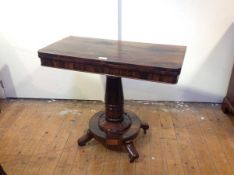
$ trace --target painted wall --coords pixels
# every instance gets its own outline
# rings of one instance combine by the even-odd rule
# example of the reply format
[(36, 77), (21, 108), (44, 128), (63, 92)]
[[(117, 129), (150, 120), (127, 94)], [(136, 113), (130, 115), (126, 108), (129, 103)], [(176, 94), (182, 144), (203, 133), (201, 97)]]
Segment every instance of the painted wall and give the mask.
[[(166, 44), (178, 44), (187, 46), (187, 51), (180, 79), (177, 85), (160, 84), (151, 82), (127, 79), (123, 79), (125, 98), (139, 100), (156, 100), (221, 102), (223, 97), (226, 93), (234, 58), (234, 0), (225, 0), (221, 1), (215, 0), (199, 0), (195, 1), (189, 0), (180, 0), (176, 1), (170, 0), (165, 1), (161, 0), (123, 0), (121, 8), (122, 14), (122, 26), (120, 34), (123, 40), (137, 41)], [(104, 94), (105, 80), (104, 76), (92, 74), (41, 67), (39, 59), (37, 56), (37, 50), (46, 45), (69, 35), (83, 36), (112, 39), (118, 39), (118, 19), (117, 0), (102, 0), (94, 1), (88, 0), (84, 1), (78, 0), (62, 0), (58, 1), (52, 0), (46, 0), (36, 1), (24, 0), (18, 1), (14, 0), (0, 1), (0, 78), (4, 83), (6, 96), (11, 97), (76, 99), (103, 100)]]

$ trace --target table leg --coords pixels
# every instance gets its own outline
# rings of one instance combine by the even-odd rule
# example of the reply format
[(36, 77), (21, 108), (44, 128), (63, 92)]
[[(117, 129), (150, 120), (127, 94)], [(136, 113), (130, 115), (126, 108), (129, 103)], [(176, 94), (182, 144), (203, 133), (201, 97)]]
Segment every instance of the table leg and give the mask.
[(128, 141), (124, 143), (124, 145), (129, 155), (130, 161), (131, 164), (134, 160), (139, 158), (139, 155), (132, 141)]
[(7, 175), (5, 171), (3, 169), (1, 165), (0, 166), (0, 175)]
[(147, 133), (145, 132), (149, 129), (149, 125), (145, 122), (141, 122), (141, 128), (143, 129), (144, 133), (145, 134)]
[(89, 129), (88, 129), (86, 133), (81, 137), (78, 139), (78, 145), (81, 146), (85, 146), (87, 142), (91, 140), (93, 138), (93, 134), (91, 133)]

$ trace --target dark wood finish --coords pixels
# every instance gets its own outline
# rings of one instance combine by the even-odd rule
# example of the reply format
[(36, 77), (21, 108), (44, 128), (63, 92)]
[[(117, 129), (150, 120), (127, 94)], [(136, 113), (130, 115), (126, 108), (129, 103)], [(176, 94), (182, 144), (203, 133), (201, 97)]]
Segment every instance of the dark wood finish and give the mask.
[(131, 112), (124, 112), (124, 108), (123, 103), (124, 105), (122, 86), (121, 78), (119, 77), (107, 76), (106, 86), (105, 103), (106, 108), (104, 112), (102, 111), (95, 114), (90, 120), (89, 125), (89, 129), (78, 141), (78, 145), (83, 146), (89, 141), (93, 138), (99, 141), (108, 146), (119, 146), (123, 145), (128, 152), (131, 163), (140, 156), (139, 155), (132, 141), (138, 134), (141, 127), (144, 131), (144, 134), (149, 129), (149, 125), (139, 119), (136, 115)]
[(185, 46), (164, 45), (143, 43), (120, 41), (74, 37), (71, 36), (50, 45), (38, 51), (39, 56), (41, 59), (41, 63), (43, 66), (47, 66), (67, 69), (88, 72), (113, 75), (118, 76), (154, 81), (169, 83), (176, 83), (181, 70), (186, 48)]
[(121, 78), (120, 77), (108, 76), (107, 77), (106, 84), (105, 101), (106, 119), (107, 121), (120, 122), (123, 120), (123, 111), (124, 113), (123, 105), (124, 103), (123, 98), (123, 94)]
[(233, 68), (231, 76), (228, 90), (227, 95), (224, 99), (223, 101), (222, 108), (223, 112), (226, 113), (230, 113), (234, 114), (234, 65)]
[(93, 135), (89, 129), (87, 131), (83, 136), (78, 139), (78, 145), (81, 146), (85, 146), (87, 142), (91, 140), (93, 137)]
[(104, 74), (108, 74), (106, 83), (105, 104), (105, 111), (101, 111), (95, 114), (89, 121), (89, 129), (78, 141), (78, 145), (83, 146), (93, 138), (108, 146), (124, 146), (128, 153), (131, 162), (137, 159), (139, 155), (133, 143), (133, 139), (137, 136), (141, 128), (146, 132), (149, 128), (148, 124), (140, 120), (134, 113), (124, 111), (124, 99), (121, 78), (121, 76), (139, 79), (170, 83), (176, 83), (181, 70), (186, 47), (182, 46), (163, 45), (129, 42), (97, 39), (74, 37), (68, 37), (38, 51), (43, 66), (48, 66), (58, 68), (62, 68), (80, 71)]
[(0, 175), (7, 175), (5, 171), (4, 170), (0, 164)]

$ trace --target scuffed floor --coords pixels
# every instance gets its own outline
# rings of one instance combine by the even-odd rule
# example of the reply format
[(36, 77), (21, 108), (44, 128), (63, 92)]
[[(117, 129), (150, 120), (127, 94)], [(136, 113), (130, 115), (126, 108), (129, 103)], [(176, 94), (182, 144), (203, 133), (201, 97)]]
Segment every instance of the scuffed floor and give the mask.
[(140, 156), (139, 160), (132, 164), (129, 163), (128, 155), (125, 151), (117, 152), (108, 150), (95, 140), (90, 141), (85, 147), (77, 147), (77, 138), (82, 135), (87, 128), (89, 118), (98, 111), (104, 109), (104, 104), (100, 102), (92, 101), (60, 100), (6, 100), (2, 102), (2, 111), (0, 114), (0, 163), (9, 175), (29, 175), (38, 174), (42, 175), (51, 174), (57, 175), (61, 174), (66, 175), (93, 175), (98, 174), (107, 175), (111, 174), (122, 175), (153, 175), (160, 174), (165, 175), (169, 174), (188, 175), (197, 174), (212, 175), (227, 174), (234, 175), (234, 123), (233, 116), (228, 116), (222, 113), (220, 109), (220, 104), (168, 102), (129, 101), (125, 102), (125, 109), (135, 112), (140, 118), (150, 124), (150, 129), (145, 136), (142, 131), (134, 142)]

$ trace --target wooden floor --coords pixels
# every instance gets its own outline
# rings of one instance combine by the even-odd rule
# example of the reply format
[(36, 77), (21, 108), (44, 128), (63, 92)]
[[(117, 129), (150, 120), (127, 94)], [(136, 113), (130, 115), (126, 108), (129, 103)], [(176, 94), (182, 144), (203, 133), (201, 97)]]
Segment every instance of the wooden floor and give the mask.
[(84, 147), (77, 147), (77, 139), (87, 128), (89, 118), (96, 112), (104, 108), (102, 102), (92, 102), (41, 100), (7, 100), (2, 103), (2, 111), (0, 114), (0, 163), (9, 175), (50, 175), (94, 175), (98, 174), (109, 175), (170, 175), (174, 174), (179, 175), (234, 175), (234, 117), (224, 115), (220, 109), (220, 105), (214, 104), (190, 103), (169, 103), (137, 102), (126, 102), (125, 108), (135, 112), (142, 119), (150, 124), (150, 131), (145, 135), (141, 132), (135, 142), (140, 157), (137, 162), (130, 164), (127, 153), (123, 151), (121, 152), (110, 151), (94, 140)]

